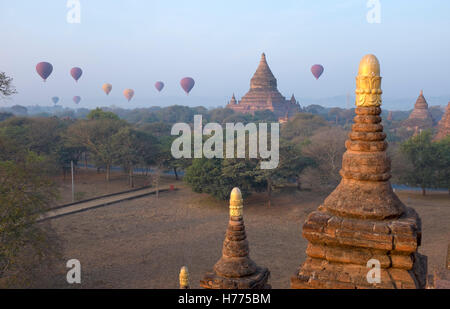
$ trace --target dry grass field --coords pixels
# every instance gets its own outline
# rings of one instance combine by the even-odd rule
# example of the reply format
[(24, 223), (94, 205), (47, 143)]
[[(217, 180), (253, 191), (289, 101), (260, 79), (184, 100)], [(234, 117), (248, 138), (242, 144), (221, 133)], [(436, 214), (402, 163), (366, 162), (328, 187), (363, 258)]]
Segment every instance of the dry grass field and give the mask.
[[(75, 288), (66, 283), (66, 261), (75, 258), (81, 262), (82, 272), (82, 283), (76, 288), (178, 288), (178, 273), (181, 266), (185, 265), (189, 268), (192, 288), (198, 288), (201, 276), (212, 268), (221, 255), (221, 248), (228, 220), (228, 208), (226, 202), (219, 202), (206, 195), (194, 193), (180, 181), (165, 179), (180, 189), (173, 192), (162, 193), (159, 198), (149, 196), (51, 220), (50, 223), (64, 243), (63, 258), (55, 263), (55, 272), (35, 284), (41, 287)], [(250, 255), (258, 264), (268, 267), (271, 272), (270, 282), (274, 288), (289, 288), (289, 279), (305, 258), (306, 241), (301, 237), (301, 227), (307, 215), (319, 205), (325, 196), (312, 192), (293, 192), (287, 193), (275, 193), (271, 208), (266, 207), (265, 194), (254, 195), (245, 201), (244, 217), (250, 246)], [(428, 256), (430, 271), (444, 272), (447, 245), (450, 241), (450, 198), (448, 194), (434, 193), (424, 197), (414, 192), (398, 192), (403, 201), (417, 210), (423, 220), (423, 239), (420, 252)], [(94, 177), (84, 185), (83, 190), (104, 194), (104, 178)], [(126, 190), (126, 179), (121, 179), (117, 176), (107, 190), (117, 189)], [(70, 187), (64, 186), (62, 195), (70, 196)]]

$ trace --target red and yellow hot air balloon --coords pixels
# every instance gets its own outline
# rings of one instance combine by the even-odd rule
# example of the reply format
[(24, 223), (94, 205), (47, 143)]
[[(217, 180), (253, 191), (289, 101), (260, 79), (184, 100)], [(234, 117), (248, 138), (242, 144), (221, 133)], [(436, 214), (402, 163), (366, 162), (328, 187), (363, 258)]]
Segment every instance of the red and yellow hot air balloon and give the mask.
[(133, 98), (134, 94), (134, 90), (132, 89), (125, 89), (123, 93), (126, 99), (129, 101)]
[(105, 85), (104, 83), (102, 87), (103, 91), (107, 94), (105, 95), (109, 95), (109, 93), (110, 93), (112, 89), (112, 85), (108, 83), (105, 83)]

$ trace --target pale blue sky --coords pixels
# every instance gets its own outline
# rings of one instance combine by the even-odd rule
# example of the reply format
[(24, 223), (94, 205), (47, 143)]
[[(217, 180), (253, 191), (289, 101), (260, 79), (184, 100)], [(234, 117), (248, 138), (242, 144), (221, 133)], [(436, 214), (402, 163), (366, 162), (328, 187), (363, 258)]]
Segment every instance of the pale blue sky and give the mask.
[[(381, 24), (367, 23), (367, 0), (270, 0), (161, 0), (81, 0), (81, 24), (69, 24), (66, 20), (66, 0), (1, 0), (0, 5), (0, 24), (2, 35), (0, 50), (0, 69), (13, 77), (19, 93), (11, 101), (1, 104), (50, 105), (50, 97), (61, 96), (63, 105), (74, 106), (70, 99), (75, 95), (83, 97), (80, 106), (93, 107), (97, 105), (150, 106), (171, 103), (194, 105), (197, 97), (203, 105), (207, 97), (213, 106), (226, 103), (234, 91), (239, 99), (245, 94), (262, 52), (266, 53), (269, 64), (278, 80), (279, 90), (287, 97), (294, 93), (298, 100), (343, 95), (354, 91), (357, 68), (360, 58), (367, 53), (374, 53), (381, 62), (385, 98), (416, 97), (423, 87), (426, 96), (450, 96), (450, 1), (434, 0), (381, 0)], [(35, 71), (35, 64), (41, 61), (53, 63), (54, 72), (44, 84)], [(189, 75), (197, 81), (188, 99), (179, 87), (179, 79)], [(311, 75), (310, 66), (316, 63), (324, 64), (324, 74), (318, 82)], [(84, 69), (84, 75), (77, 84), (70, 78), (69, 71), (74, 65)], [(126, 88), (134, 88), (136, 97), (128, 104), (121, 93)], [(103, 93), (100, 86), (105, 82), (111, 83), (114, 88), (108, 98)], [(164, 80), (166, 87), (160, 95), (153, 86), (156, 80)]]

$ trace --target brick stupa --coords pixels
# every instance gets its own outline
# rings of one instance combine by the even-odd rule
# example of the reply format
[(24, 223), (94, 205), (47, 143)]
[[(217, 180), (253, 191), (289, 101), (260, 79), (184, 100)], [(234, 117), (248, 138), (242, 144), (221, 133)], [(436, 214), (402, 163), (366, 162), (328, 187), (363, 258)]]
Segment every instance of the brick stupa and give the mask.
[(249, 245), (247, 240), (243, 218), (243, 202), (241, 193), (238, 188), (234, 188), (231, 193), (230, 200), (230, 217), (225, 239), (223, 245), (222, 256), (220, 260), (214, 265), (213, 272), (206, 273), (204, 277), (200, 282), (201, 287), (209, 289), (266, 289), (271, 287), (267, 284), (270, 273), (267, 268), (258, 266), (249, 258)]
[(438, 127), (438, 132), (436, 136), (435, 135), (435, 140), (439, 140), (444, 138), (448, 135), (450, 134), (450, 102), (449, 102), (446, 109), (445, 113), (442, 118), (439, 122)]
[[(426, 280), (426, 257), (419, 254), (417, 250), (421, 240), (421, 220), (414, 210), (405, 206), (393, 192), (390, 182), (390, 160), (386, 154), (387, 145), (381, 122), (381, 79), (378, 59), (373, 55), (366, 55), (360, 62), (359, 71), (356, 81), (356, 115), (349, 138), (346, 142), (347, 150), (343, 157), (341, 174), (342, 178), (341, 182), (318, 209), (309, 215), (303, 227), (303, 235), (309, 242), (306, 252), (307, 258), (291, 281), (291, 288), (342, 288), (346, 289), (365, 288), (424, 288)], [(369, 261), (374, 259), (380, 262), (381, 283), (369, 283), (367, 276), (371, 269), (367, 266)]]
[(411, 130), (432, 128), (433, 124), (433, 120), (430, 112), (428, 108), (428, 104), (423, 94), (423, 91), (421, 91), (417, 99), (413, 110), (407, 119), (403, 122), (403, 126)]
[(279, 118), (285, 119), (287, 117), (291, 117), (301, 111), (300, 106), (293, 94), (290, 100), (288, 100), (277, 90), (277, 81), (267, 63), (265, 54), (263, 53), (258, 67), (251, 80), (250, 89), (239, 102), (237, 101), (234, 94), (226, 107), (241, 113), (249, 113), (253, 114), (256, 111), (270, 110)]

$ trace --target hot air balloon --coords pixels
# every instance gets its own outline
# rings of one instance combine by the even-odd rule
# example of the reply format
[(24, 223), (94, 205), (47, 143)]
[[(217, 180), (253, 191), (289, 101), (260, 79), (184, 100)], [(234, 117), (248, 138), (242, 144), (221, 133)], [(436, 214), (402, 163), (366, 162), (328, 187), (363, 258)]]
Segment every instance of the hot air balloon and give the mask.
[(52, 100), (55, 105), (59, 102), (59, 97), (55, 96), (56, 97), (52, 97)]
[(103, 84), (102, 88), (104, 92), (108, 95), (110, 94), (108, 93), (110, 93), (112, 89), (112, 85), (108, 83), (104, 83), (106, 84)]
[(324, 67), (323, 66), (319, 64), (316, 64), (311, 67), (311, 71), (314, 76), (316, 79), (317, 81), (324, 71)]
[(132, 89), (125, 89), (123, 93), (125, 97), (128, 101), (130, 101), (134, 95), (134, 90)]
[(79, 96), (75, 96), (74, 95), (73, 100), (76, 104), (79, 104), (80, 100), (81, 102), (81, 97)]
[(76, 83), (81, 76), (83, 72), (82, 72), (81, 68), (75, 67), (71, 69), (70, 73), (71, 75), (71, 76), (75, 79)]
[(164, 87), (164, 83), (161, 81), (159, 81), (155, 83), (155, 87), (160, 93), (161, 91)]
[(36, 65), (36, 70), (37, 72), (45, 82), (48, 77), (49, 77), (53, 70), (53, 65), (47, 62), (41, 62)]
[(184, 77), (180, 82), (180, 84), (183, 89), (186, 93), (188, 95), (190, 91), (191, 91), (195, 84), (195, 82), (193, 78), (189, 77)]

